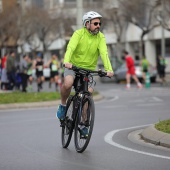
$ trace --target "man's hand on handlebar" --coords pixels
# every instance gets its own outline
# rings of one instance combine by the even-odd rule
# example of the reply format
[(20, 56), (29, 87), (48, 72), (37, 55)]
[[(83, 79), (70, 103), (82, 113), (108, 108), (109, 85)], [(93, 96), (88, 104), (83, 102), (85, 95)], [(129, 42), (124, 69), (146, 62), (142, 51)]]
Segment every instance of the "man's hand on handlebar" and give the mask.
[(106, 76), (111, 77), (113, 77), (114, 73), (112, 72), (110, 72), (108, 71)]
[(70, 63), (64, 63), (64, 67), (70, 69), (72, 68), (72, 64)]

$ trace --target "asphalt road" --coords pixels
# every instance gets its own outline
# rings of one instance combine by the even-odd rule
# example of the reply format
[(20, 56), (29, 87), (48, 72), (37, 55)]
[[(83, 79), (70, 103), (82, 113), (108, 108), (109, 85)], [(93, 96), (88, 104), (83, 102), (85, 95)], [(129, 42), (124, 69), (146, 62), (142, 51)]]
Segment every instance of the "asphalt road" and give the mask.
[(76, 152), (74, 148), (74, 141), (72, 140), (68, 149), (63, 149), (61, 146), (59, 121), (55, 118), (55, 113), (58, 107), (32, 109), (10, 110), (0, 111), (0, 170), (68, 170), (136, 170), (170, 170), (170, 149), (156, 146), (146, 143), (139, 138), (140, 130), (160, 120), (169, 119), (170, 111), (170, 92), (169, 88), (164, 88), (157, 86), (140, 90), (133, 86), (131, 90), (125, 90), (124, 85), (106, 84), (102, 84), (98, 83), (97, 88), (101, 94), (105, 96), (104, 100), (96, 102), (96, 113), (94, 129), (90, 143), (85, 152), (81, 154)]

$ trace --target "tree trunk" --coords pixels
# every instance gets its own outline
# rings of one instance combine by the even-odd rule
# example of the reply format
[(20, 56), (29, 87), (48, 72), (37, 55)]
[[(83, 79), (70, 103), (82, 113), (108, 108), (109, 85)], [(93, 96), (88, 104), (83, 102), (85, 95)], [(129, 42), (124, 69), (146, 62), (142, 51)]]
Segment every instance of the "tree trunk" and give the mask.
[(141, 38), (139, 44), (139, 50), (140, 58), (144, 58), (143, 57), (145, 54), (144, 39), (142, 38), (144, 38), (144, 34), (142, 32)]

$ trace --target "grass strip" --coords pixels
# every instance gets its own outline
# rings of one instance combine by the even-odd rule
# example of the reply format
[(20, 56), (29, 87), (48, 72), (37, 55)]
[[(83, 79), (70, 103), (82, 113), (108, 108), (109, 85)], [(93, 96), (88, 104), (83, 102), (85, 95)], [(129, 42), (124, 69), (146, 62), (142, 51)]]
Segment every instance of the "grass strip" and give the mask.
[(162, 121), (158, 122), (160, 123), (155, 124), (155, 128), (160, 131), (170, 134), (170, 119)]
[[(35, 93), (37, 92), (28, 93), (16, 92), (12, 92), (10, 93), (0, 93), (0, 104), (7, 104), (18, 103), (22, 103), (39, 102), (48, 101), (52, 101), (60, 99), (60, 93), (56, 92), (43, 92)], [(95, 91), (93, 95), (97, 95), (99, 93)], [(73, 92), (72, 94), (74, 94)]]
[(4, 104), (21, 103), (38, 102), (47, 101), (51, 101), (55, 100), (60, 99), (60, 93), (54, 92), (47, 92), (33, 93), (35, 92), (29, 93), (13, 92), (11, 93), (1, 93), (0, 96), (0, 104)]

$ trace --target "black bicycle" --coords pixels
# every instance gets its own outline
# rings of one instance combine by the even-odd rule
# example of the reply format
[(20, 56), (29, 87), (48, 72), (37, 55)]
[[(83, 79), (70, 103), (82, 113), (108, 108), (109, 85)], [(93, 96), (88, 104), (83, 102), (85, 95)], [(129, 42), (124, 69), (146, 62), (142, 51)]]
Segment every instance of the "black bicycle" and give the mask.
[[(86, 69), (80, 68), (73, 66), (72, 69), (75, 73), (75, 78), (73, 86), (75, 91), (75, 95), (70, 95), (67, 100), (66, 107), (65, 119), (61, 122), (62, 130), (61, 136), (62, 138), (62, 144), (63, 148), (67, 148), (69, 145), (72, 137), (73, 131), (74, 129), (74, 138), (75, 148), (77, 152), (82, 153), (87, 147), (89, 143), (92, 134), (94, 122), (95, 114), (95, 110), (93, 98), (91, 94), (88, 90), (89, 86), (91, 86), (95, 82), (93, 78), (93, 77), (97, 75), (101, 77), (102, 77), (106, 76), (106, 72), (102, 72), (101, 70), (97, 71), (91, 71)], [(81, 127), (84, 126), (88, 129), (88, 136), (83, 136), (81, 132)]]

